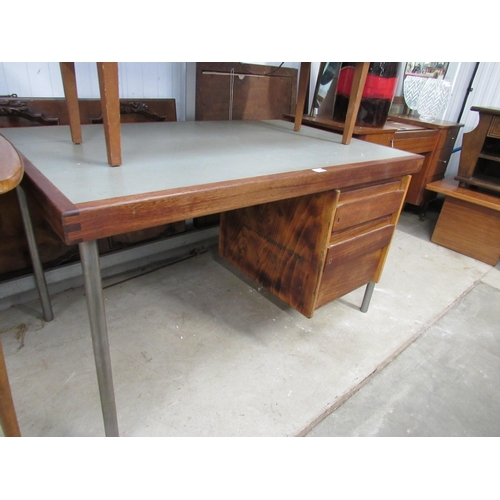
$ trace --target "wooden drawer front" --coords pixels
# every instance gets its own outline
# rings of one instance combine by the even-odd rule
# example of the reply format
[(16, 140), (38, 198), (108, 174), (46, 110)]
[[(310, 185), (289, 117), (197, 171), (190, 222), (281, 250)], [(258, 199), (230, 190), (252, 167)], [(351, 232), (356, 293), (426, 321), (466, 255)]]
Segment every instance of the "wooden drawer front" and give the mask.
[(339, 203), (335, 213), (332, 231), (338, 231), (372, 220), (395, 213), (399, 210), (404, 193), (400, 182), (392, 182), (379, 186), (374, 186), (340, 194)]
[(348, 293), (373, 280), (377, 272), (384, 250), (390, 243), (395, 227), (391, 224), (365, 234), (360, 235), (329, 247), (326, 258), (325, 265), (321, 281), (316, 304), (317, 308)]
[(380, 260), (382, 256), (383, 248), (364, 255), (356, 260), (352, 260), (337, 268), (330, 266), (325, 269), (319, 289), (315, 309), (320, 307), (343, 296), (372, 281), (377, 271)]
[(498, 116), (494, 116), (487, 135), (493, 137), (500, 138), (500, 117)]
[(327, 266), (337, 266), (347, 260), (355, 259), (362, 255), (384, 247), (390, 243), (395, 227), (392, 223), (382, 227), (335, 244), (329, 247), (325, 263), (325, 270)]
[(435, 130), (430, 131), (425, 131), (425, 135), (423, 134), (416, 135), (413, 133), (407, 135), (401, 134), (401, 136), (396, 135), (396, 137), (393, 142), (393, 146), (394, 148), (418, 154), (433, 151), (438, 141), (439, 131)]

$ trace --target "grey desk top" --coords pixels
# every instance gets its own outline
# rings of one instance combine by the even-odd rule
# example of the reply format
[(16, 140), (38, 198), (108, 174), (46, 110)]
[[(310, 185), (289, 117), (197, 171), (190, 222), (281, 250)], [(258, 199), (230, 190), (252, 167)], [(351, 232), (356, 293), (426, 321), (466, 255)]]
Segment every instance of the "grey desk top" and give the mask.
[(0, 131), (8, 139), (74, 204), (212, 183), (306, 170), (318, 170), (319, 176), (323, 167), (415, 156), (409, 153), (353, 139), (349, 146), (342, 145), (340, 135), (303, 126), (299, 132), (293, 131), (293, 124), (285, 121), (230, 121), (121, 124), (123, 166), (111, 168), (107, 162), (103, 125), (83, 125), (83, 143), (79, 145), (72, 144), (68, 126), (13, 128)]

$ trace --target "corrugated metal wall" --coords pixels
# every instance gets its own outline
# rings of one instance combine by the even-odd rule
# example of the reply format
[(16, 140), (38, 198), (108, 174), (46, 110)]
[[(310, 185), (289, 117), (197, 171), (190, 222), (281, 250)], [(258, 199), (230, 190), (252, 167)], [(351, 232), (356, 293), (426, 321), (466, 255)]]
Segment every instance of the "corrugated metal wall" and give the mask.
[[(459, 123), (465, 124), (461, 130), (455, 146), (456, 148), (461, 147), (463, 134), (469, 132), (474, 129), (477, 125), (479, 117), (478, 113), (470, 110), (472, 106), (479, 106), (500, 108), (500, 62), (480, 62), (472, 86), (472, 90), (467, 97), (463, 113)], [(460, 157), (460, 151), (452, 155), (446, 174), (446, 178), (452, 178), (457, 174)], [(473, 70), (476, 63), (462, 63), (468, 64), (467, 71), (464, 69), (462, 76), (468, 86)], [(459, 120), (459, 115), (453, 117), (454, 120)]]

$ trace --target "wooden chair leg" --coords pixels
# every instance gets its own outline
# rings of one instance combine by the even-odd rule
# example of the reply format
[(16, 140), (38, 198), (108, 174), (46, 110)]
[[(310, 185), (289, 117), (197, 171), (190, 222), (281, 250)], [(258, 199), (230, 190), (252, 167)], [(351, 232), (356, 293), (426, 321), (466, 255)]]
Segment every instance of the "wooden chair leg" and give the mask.
[(361, 101), (361, 99), (370, 64), (369, 62), (357, 62), (356, 64), (348, 107), (345, 123), (342, 141), (343, 144), (349, 144), (351, 141)]
[(21, 436), (13, 401), (9, 382), (3, 352), (2, 343), (0, 339), (0, 422), (3, 432), (6, 437), (19, 437)]
[(304, 110), (305, 103), (307, 92), (307, 88), (310, 78), (311, 62), (301, 62), (298, 93), (296, 110), (295, 115), (294, 130), (299, 131), (301, 127)]
[(72, 140), (76, 145), (82, 143), (82, 135), (80, 113), (79, 109), (77, 89), (75, 67), (74, 62), (61, 62), (60, 65), (62, 79), (65, 96), (66, 104), (69, 116), (69, 121)]
[(114, 62), (98, 62), (97, 66), (101, 98), (101, 103), (106, 144), (107, 149), (108, 163), (112, 166), (118, 166), (122, 164), (121, 151), (120, 124), (119, 80), (118, 69), (118, 63)]

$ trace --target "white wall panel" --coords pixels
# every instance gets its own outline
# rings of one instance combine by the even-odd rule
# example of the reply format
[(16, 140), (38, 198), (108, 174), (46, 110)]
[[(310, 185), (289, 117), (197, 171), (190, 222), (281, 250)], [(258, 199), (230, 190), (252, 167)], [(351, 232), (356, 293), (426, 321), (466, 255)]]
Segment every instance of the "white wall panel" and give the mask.
[[(178, 120), (184, 120), (186, 115), (186, 63), (178, 62), (120, 62), (119, 67), (120, 81), (120, 96), (124, 98), (176, 98)], [(63, 97), (64, 93), (58, 62), (39, 62), (35, 63), (27, 62), (0, 63), (0, 95), (16, 94), (20, 97)], [(81, 98), (99, 98), (100, 94), (96, 66), (94, 62), (76, 62), (75, 67), (77, 81), (78, 93)]]

